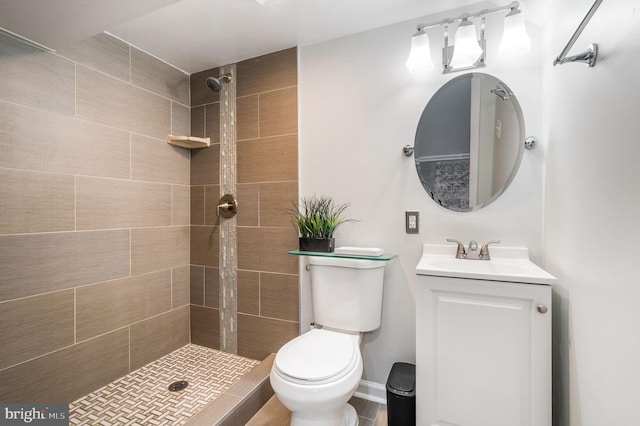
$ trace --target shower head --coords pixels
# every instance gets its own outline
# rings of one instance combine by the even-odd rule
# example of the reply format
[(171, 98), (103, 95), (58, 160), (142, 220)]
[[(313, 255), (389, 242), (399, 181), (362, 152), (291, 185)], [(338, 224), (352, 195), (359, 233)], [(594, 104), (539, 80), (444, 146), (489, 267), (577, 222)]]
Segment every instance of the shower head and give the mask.
[(231, 74), (227, 73), (225, 73), (217, 78), (212, 76), (207, 78), (206, 80), (206, 84), (208, 88), (215, 92), (219, 92), (221, 89), (222, 84), (220, 83), (226, 83), (230, 82), (232, 78)]

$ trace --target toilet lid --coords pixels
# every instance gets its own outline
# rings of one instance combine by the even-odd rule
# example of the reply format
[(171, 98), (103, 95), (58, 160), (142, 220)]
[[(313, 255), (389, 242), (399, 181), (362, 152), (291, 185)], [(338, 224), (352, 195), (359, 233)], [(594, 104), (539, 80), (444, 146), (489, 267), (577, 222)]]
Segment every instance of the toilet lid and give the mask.
[(339, 375), (351, 367), (358, 353), (352, 335), (328, 331), (318, 329), (314, 329), (294, 339), (283, 346), (278, 352), (275, 359), (275, 365), (281, 373), (295, 379), (309, 381), (322, 381)]

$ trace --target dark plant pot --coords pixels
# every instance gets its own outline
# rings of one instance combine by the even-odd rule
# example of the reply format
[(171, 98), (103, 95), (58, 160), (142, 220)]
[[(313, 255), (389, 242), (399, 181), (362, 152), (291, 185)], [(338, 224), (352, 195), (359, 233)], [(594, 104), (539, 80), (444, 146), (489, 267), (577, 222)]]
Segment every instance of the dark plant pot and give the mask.
[(335, 248), (335, 238), (315, 238), (299, 237), (299, 251), (320, 252), (333, 252)]

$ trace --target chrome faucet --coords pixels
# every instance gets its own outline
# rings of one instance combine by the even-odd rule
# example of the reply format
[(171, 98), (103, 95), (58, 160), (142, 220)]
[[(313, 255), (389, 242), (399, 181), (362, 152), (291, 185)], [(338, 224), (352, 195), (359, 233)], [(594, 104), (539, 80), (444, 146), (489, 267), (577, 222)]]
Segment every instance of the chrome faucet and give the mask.
[(448, 242), (452, 242), (457, 244), (456, 258), (460, 259), (481, 260), (490, 260), (489, 245), (492, 244), (497, 244), (501, 242), (498, 240), (494, 240), (484, 243), (479, 250), (478, 247), (478, 243), (474, 240), (470, 241), (467, 249), (465, 250), (464, 244), (457, 240), (453, 239), (447, 239)]
[(463, 243), (457, 240), (448, 238), (446, 239), (448, 242), (452, 242), (457, 244), (457, 250), (456, 255), (455, 257), (459, 259), (465, 259), (467, 255), (465, 248)]

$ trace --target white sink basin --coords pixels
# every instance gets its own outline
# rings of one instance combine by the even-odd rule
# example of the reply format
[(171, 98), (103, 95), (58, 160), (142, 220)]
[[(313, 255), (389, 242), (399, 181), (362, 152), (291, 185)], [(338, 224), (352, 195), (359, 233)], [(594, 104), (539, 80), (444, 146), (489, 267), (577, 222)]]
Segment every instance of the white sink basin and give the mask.
[(425, 275), (477, 279), (516, 282), (535, 284), (552, 284), (556, 281), (554, 277), (530, 261), (528, 255), (528, 249), (519, 247), (490, 247), (491, 260), (479, 260), (459, 259), (455, 258), (457, 245), (446, 245), (424, 244), (423, 249), (423, 255), (416, 269), (417, 275)]

